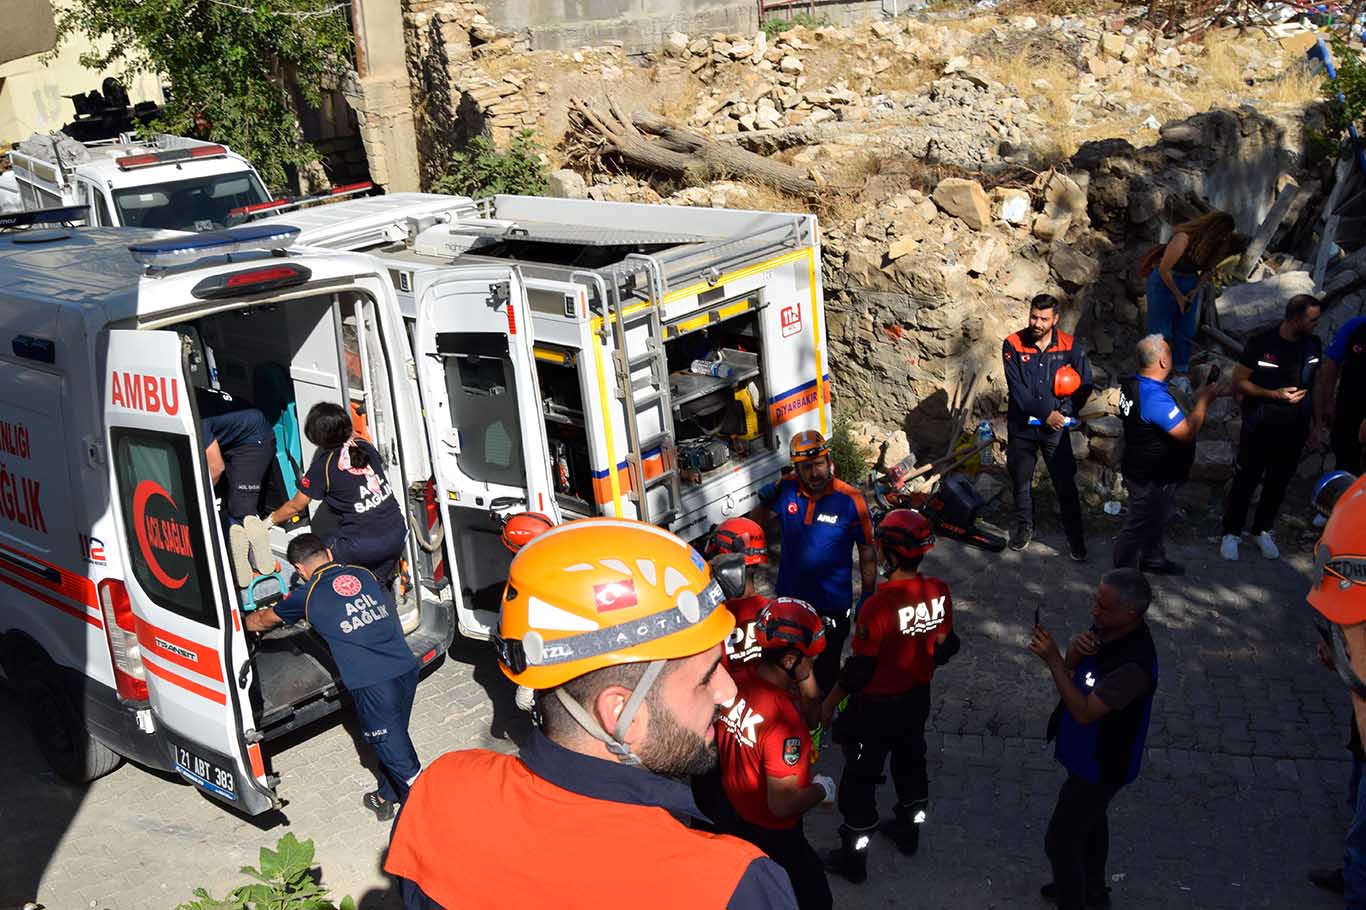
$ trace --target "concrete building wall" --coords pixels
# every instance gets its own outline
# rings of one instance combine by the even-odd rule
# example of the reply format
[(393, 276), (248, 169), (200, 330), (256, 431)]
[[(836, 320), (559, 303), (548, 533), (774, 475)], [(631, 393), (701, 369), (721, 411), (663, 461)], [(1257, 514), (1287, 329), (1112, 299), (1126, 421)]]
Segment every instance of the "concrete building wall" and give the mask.
[[(45, 66), (41, 55), (51, 50), (51, 39), (43, 50), (0, 64), (0, 144), (6, 147), (35, 133), (56, 130), (74, 118), (76, 112), (67, 96), (99, 89), (106, 74), (87, 69), (78, 62), (81, 55), (91, 50), (90, 45), (76, 36), (65, 42), (59, 55)], [(153, 75), (143, 75), (126, 86), (131, 102), (160, 101), (162, 97), (160, 82)]]
[(695, 34), (754, 31), (758, 26), (758, 0), (487, 0), (488, 20), (500, 29), (517, 32), (530, 31), (532, 49), (556, 49), (607, 44), (612, 41), (622, 41), (627, 53), (657, 49), (671, 31)]

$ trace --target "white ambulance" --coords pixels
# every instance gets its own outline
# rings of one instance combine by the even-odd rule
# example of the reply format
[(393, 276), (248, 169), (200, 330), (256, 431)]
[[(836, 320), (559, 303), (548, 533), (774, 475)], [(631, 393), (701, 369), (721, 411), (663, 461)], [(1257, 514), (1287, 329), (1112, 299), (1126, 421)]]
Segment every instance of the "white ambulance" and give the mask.
[[(35, 229), (0, 232), (0, 572), (0, 666), (19, 697), (44, 755), (61, 775), (79, 783), (112, 770), (123, 756), (179, 775), (242, 812), (256, 814), (280, 805), (268, 764), (270, 740), (336, 710), (344, 691), (327, 647), (305, 626), (275, 630), (248, 641), (242, 613), (280, 597), (283, 576), (263, 576), (245, 591), (235, 584), (205, 464), (194, 388), (210, 385), (248, 399), (270, 388), (277, 429), (316, 402), (365, 399), (369, 405), (367, 429), (397, 490), (429, 475), (424, 437), (397, 426), (420, 426), (419, 403), (402, 389), (411, 360), (378, 355), (407, 349), (386, 273), (371, 258), (344, 254), (272, 255), (288, 239), (273, 229), (245, 227), (223, 234), (167, 234), (133, 229)], [(424, 667), (446, 651), (455, 635), (451, 602), (420, 587), (400, 591), (399, 612), (410, 648)], [(0, 217), (0, 226), (44, 219), (40, 212)], [(297, 439), (304, 465), (313, 453), (307, 439)], [(286, 533), (278, 528), (272, 544), (282, 557)], [(320, 531), (328, 516), (322, 508), (310, 517)], [(361, 334), (343, 332), (346, 323), (366, 325)]]
[[(334, 710), (342, 693), (325, 647), (306, 628), (284, 629), (248, 642), (240, 616), (279, 595), (280, 579), (240, 590), (233, 579), (203, 459), (193, 388), (211, 386), (252, 401), (275, 420), (282, 475), (307, 466), (314, 452), (297, 427), (317, 401), (341, 402), (381, 453), (394, 489), (404, 491), (411, 529), (398, 606), (413, 651), (425, 665), (446, 649), (454, 632), (488, 637), (511, 556), (498, 539), (504, 515), (530, 507), (561, 521), (594, 513), (642, 517), (692, 539), (753, 507), (758, 487), (779, 477), (790, 436), (808, 427), (828, 431), (830, 409), (814, 217), (510, 197), (483, 201), (395, 196), (345, 202), (289, 214), (320, 244), (330, 218), (350, 237), (328, 249), (297, 244), (299, 227), (271, 222), (193, 236), (92, 228), (0, 234), (0, 303), (11, 343), (0, 350), (0, 591), (0, 665), (23, 694), (44, 752), (69, 778), (88, 779), (112, 768), (120, 754), (178, 773), (217, 798), (253, 814), (279, 803), (266, 764), (270, 739)], [(290, 530), (276, 528), (271, 547), (282, 558)], [(320, 531), (329, 519), (321, 508), (308, 519)]]
[(691, 541), (756, 505), (757, 489), (781, 476), (790, 437), (807, 428), (829, 433), (829, 387), (817, 221), (813, 215), (727, 210), (501, 195), (481, 199), (403, 192), (333, 203), (258, 221), (301, 229), (297, 244), (368, 253), (381, 261), (390, 277), (415, 353), (416, 390), (426, 405), (438, 499), (446, 505), (447, 531), (439, 571), (453, 564), (461, 596), (455, 600), (461, 633), (484, 638), (494, 623), (506, 567), (487, 508), (537, 510), (562, 520), (591, 515), (620, 515), (654, 522)]

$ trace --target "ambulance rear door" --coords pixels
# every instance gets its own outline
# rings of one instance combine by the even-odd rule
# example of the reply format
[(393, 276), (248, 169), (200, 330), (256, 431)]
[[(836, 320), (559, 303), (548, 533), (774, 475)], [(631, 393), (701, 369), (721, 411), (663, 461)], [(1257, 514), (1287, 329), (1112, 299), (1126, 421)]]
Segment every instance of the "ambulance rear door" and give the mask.
[(459, 589), (455, 604), (462, 633), (485, 638), (497, 620), (497, 610), (511, 555), (500, 541), (501, 522), (512, 512), (538, 510), (559, 521), (534, 358), (531, 315), (520, 270), (512, 267), (490, 265), (417, 272), (413, 280), (417, 306), (415, 341), (418, 380), (433, 451), (434, 473), (446, 528), (446, 549)]
[(125, 581), (145, 670), (151, 708), (170, 745), (174, 770), (207, 794), (248, 814), (258, 814), (279, 805), (266, 776), (247, 700), (251, 669), (239, 611), (225, 581), (223, 537), (197, 432), (198, 422), (180, 335), (172, 331), (109, 330), (103, 396), (108, 432), (108, 454), (116, 491), (114, 505), (125, 540), (128, 564)]

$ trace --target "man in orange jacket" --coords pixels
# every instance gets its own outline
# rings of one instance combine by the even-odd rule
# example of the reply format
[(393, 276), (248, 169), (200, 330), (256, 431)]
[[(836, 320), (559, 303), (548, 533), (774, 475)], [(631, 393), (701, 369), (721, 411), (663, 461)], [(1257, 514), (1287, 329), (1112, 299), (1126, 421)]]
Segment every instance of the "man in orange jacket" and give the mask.
[(575, 521), (541, 533), (521, 548), (511, 564), (496, 639), (501, 670), (515, 683), (536, 690), (541, 724), (515, 757), (479, 749), (451, 752), (434, 761), (417, 779), (396, 823), (385, 870), (399, 878), (405, 910), (525, 906), (597, 909), (628, 894), (659, 908), (796, 908), (786, 873), (751, 843), (686, 827), (679, 818), (701, 816), (682, 777), (707, 771), (717, 761), (713, 720), (737, 691), (722, 662), (723, 646), (735, 623), (703, 557), (676, 536), (643, 522), (604, 518)]

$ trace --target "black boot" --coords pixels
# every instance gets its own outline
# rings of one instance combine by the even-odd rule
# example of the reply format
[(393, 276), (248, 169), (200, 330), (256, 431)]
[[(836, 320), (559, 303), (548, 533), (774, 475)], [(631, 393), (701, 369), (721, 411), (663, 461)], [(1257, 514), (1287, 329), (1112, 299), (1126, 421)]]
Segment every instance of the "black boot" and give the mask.
[(892, 839), (902, 854), (909, 856), (913, 855), (918, 851), (920, 832), (920, 828), (926, 817), (927, 801), (920, 800), (907, 805), (899, 805), (894, 808), (895, 819), (880, 825), (880, 831)]
[(855, 884), (864, 882), (867, 877), (867, 853), (874, 828), (860, 829), (851, 828), (847, 825), (841, 825), (839, 829), (841, 840), (841, 846), (827, 854), (825, 863), (828, 870), (840, 875)]

